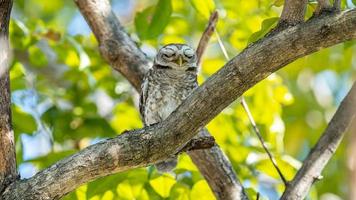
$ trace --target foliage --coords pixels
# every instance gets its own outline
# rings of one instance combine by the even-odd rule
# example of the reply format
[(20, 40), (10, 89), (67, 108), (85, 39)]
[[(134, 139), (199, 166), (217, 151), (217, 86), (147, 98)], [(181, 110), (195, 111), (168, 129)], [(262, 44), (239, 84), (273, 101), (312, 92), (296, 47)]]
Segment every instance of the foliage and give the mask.
[[(19, 0), (15, 2), (10, 31), (11, 44), (14, 50), (14, 58), (11, 69), (11, 84), (13, 107), (13, 117), (17, 146), (18, 163), (22, 177), (27, 177), (66, 156), (100, 140), (120, 134), (124, 130), (143, 127), (137, 109), (137, 96), (127, 81), (104, 62), (98, 52), (98, 44), (72, 1)], [(350, 42), (322, 51), (298, 60), (260, 83), (245, 94), (246, 99), (268, 145), (287, 179), (291, 179), (308, 152), (323, 130), (347, 90), (354, 75), (356, 49), (355, 42)], [(248, 1), (220, 0), (199, 1), (195, 0), (166, 0), (150, 1), (146, 0), (126, 1), (112, 0), (113, 7), (133, 38), (139, 37), (142, 50), (152, 57), (156, 49), (165, 44), (173, 42), (183, 42), (196, 46), (202, 33), (212, 10), (219, 9), (220, 19), (217, 28), (230, 55), (236, 55), (250, 43), (262, 37), (276, 25), (284, 1), (252, 0)], [(141, 168), (103, 178), (87, 184), (67, 195), (64, 199), (89, 199), (93, 200), (106, 199), (214, 199), (208, 185), (187, 155), (181, 155), (175, 177), (168, 175), (159, 175), (153, 167)], [(211, 122), (208, 127), (233, 164), (235, 170), (245, 186), (250, 197), (254, 199), (257, 192), (261, 193), (263, 199), (276, 199), (283, 190), (283, 185), (254, 134), (247, 117), (239, 103), (235, 102)], [(320, 181), (313, 189), (308, 198), (316, 199), (326, 193), (334, 193), (342, 198), (346, 196), (347, 180), (346, 173), (340, 173), (340, 169), (346, 170), (346, 144), (343, 143), (332, 161), (324, 171), (325, 181)], [(226, 63), (214, 35), (203, 59), (199, 81), (202, 82)], [(309, 16), (315, 8), (315, 2), (309, 1), (308, 10)], [(342, 6), (352, 6), (344, 2)]]

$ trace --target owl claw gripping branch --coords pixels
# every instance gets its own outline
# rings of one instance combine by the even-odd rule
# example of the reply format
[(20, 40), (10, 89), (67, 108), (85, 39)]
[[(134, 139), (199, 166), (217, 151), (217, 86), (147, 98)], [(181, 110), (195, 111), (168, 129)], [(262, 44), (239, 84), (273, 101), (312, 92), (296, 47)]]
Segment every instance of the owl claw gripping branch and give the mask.
[[(140, 110), (145, 126), (151, 125), (162, 121), (168, 117), (198, 85), (197, 82), (197, 57), (193, 48), (184, 44), (168, 44), (159, 50), (154, 60), (153, 66), (146, 74), (141, 87), (142, 87), (140, 99)], [(177, 163), (177, 156), (173, 156), (165, 161), (154, 164), (159, 172), (169, 172), (173, 170)]]

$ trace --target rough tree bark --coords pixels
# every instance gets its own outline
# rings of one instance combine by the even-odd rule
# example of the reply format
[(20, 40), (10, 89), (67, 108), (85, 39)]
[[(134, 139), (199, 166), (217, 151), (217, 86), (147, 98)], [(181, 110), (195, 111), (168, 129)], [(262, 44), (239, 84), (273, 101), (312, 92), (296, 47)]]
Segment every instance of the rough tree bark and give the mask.
[(203, 127), (226, 107), (251, 87), (277, 70), (299, 58), (317, 51), (323, 48), (356, 38), (356, 8), (338, 14), (324, 15), (300, 24), (265, 38), (253, 44), (231, 60), (221, 69), (207, 80), (203, 85), (199, 87), (163, 122), (149, 127), (124, 133), (114, 138), (91, 146), (56, 163), (26, 180), (16, 181), (9, 186), (0, 197), (6, 200), (25, 199), (58, 199), (82, 184), (103, 176), (138, 167), (142, 167), (165, 159), (176, 151), (193, 137), (197, 131)]
[[(146, 57), (143, 53), (130, 38), (121, 25), (111, 8), (109, 1), (105, 0), (74, 0), (80, 11), (88, 23), (97, 39), (98, 40), (101, 54), (112, 67), (123, 74), (135, 88), (139, 93), (141, 89), (140, 86), (143, 76), (147, 71), (150, 66)], [(239, 182), (230, 162), (218, 145), (211, 149), (189, 152), (189, 155), (207, 181), (210, 187), (218, 199), (230, 200), (247, 199), (241, 183)], [(206, 48), (202, 47), (196, 51), (200, 56)], [(199, 134), (205, 136), (210, 135), (206, 129)], [(217, 18), (217, 12), (212, 17), (212, 24)], [(210, 38), (201, 38), (207, 40)], [(213, 29), (215, 27), (208, 26)], [(203, 34), (203, 37), (208, 35)]]
[(12, 0), (0, 0), (0, 193), (4, 190), (6, 186), (15, 181), (17, 177), (16, 162), (14, 138), (11, 122), (11, 105), (10, 86), (9, 73), (10, 55), (11, 55), (9, 46), (8, 35), (8, 30), (9, 26), (10, 16), (12, 5)]
[(321, 136), (319, 140), (303, 163), (302, 167), (294, 178), (289, 184), (281, 198), (283, 200), (293, 199), (294, 200), (301, 200), (306, 197), (311, 186), (314, 182), (320, 179), (322, 171), (327, 163), (334, 154), (344, 135), (347, 129), (350, 125), (352, 121), (356, 118), (356, 81), (347, 95), (341, 103), (339, 107), (322, 136)]
[(304, 18), (307, 4), (307, 0), (285, 0), (285, 2), (280, 19), (279, 24), (279, 26), (294, 25), (304, 21)]

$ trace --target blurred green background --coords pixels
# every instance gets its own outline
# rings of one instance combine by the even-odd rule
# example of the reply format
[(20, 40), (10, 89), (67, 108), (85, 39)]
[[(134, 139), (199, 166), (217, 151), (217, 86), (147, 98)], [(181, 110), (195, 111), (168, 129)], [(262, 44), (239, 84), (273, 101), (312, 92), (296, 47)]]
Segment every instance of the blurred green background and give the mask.
[[(41, 0), (15, 0), (10, 27), (10, 39), (14, 54), (11, 70), (12, 110), (19, 170), (22, 178), (29, 178), (38, 171), (79, 150), (104, 139), (121, 133), (121, 131), (143, 127), (137, 109), (138, 96), (128, 82), (118, 73), (113, 71), (110, 67), (99, 55), (97, 42), (72, 0), (53, 1)], [(246, 99), (269, 147), (275, 156), (285, 176), (290, 180), (311, 148), (325, 128), (340, 102), (347, 92), (355, 78), (356, 62), (356, 42), (347, 42), (300, 59), (267, 78), (246, 93)], [(239, 0), (112, 0), (112, 8), (130, 35), (151, 60), (154, 56), (157, 49), (168, 43), (185, 43), (196, 47), (212, 10), (217, 9), (220, 16), (217, 29), (230, 57), (238, 54), (250, 43), (260, 38), (276, 25), (284, 1), (252, 0), (247, 1)], [(64, 199), (88, 199), (92, 200), (135, 199), (143, 200), (150, 199), (214, 199), (213, 195), (204, 179), (186, 154), (180, 156), (175, 178), (169, 175), (159, 175), (153, 167), (141, 168), (100, 179), (82, 186), (68, 195)], [(254, 200), (257, 192), (261, 193), (261, 199), (278, 199), (284, 187), (262, 148), (241, 105), (237, 102), (227, 108), (209, 124), (208, 128), (231, 161), (250, 198)], [(345, 199), (348, 193), (347, 142), (344, 141), (323, 173), (324, 179), (314, 185), (307, 199)], [(215, 34), (213, 35), (203, 59), (199, 79), (201, 83), (226, 63)], [(316, 6), (316, 1), (309, 1), (306, 17), (310, 17)], [(356, 7), (350, 0), (341, 2), (344, 9)]]

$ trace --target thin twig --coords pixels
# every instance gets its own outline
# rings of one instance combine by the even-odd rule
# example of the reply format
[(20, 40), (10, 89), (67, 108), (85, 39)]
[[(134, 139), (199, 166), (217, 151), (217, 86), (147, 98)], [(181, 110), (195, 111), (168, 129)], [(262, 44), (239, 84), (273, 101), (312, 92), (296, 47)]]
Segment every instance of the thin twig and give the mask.
[(260, 197), (260, 193), (258, 192), (257, 191), (256, 200), (259, 200)]
[(217, 23), (218, 19), (218, 12), (216, 11), (214, 11), (211, 15), (207, 26), (205, 30), (202, 35), (197, 48), (196, 50), (197, 60), (197, 66), (199, 66), (202, 56), (206, 48), (213, 33)]
[(241, 102), (241, 103), (244, 109), (247, 114), (250, 121), (254, 129), (254, 130), (258, 137), (261, 143), (261, 144), (268, 155), (269, 158), (279, 175), (283, 182), (286, 187), (288, 184), (288, 183), (283, 174), (279, 168), (275, 159), (272, 154), (268, 149), (266, 144), (258, 128), (247, 104), (243, 96), (242, 95)]
[[(272, 154), (268, 149), (262, 136), (257, 126), (249, 108), (244, 98), (244, 96), (241, 96), (241, 104), (245, 111), (248, 116), (249, 120), (253, 127), (253, 128), (261, 143), (261, 144), (268, 155), (269, 158), (276, 170), (284, 184), (287, 188), (288, 183), (280, 169), (277, 164), (277, 163)], [(216, 29), (215, 28), (216, 37), (217, 35), (218, 42), (226, 60), (230, 60), (225, 47)]]

